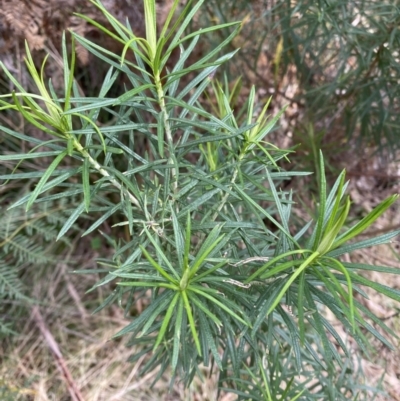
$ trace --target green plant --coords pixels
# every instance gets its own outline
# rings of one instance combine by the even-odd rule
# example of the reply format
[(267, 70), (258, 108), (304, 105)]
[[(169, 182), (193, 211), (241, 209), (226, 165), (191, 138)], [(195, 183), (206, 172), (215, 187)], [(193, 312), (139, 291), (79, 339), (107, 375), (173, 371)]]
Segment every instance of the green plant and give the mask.
[[(97, 310), (117, 302), (132, 321), (115, 336), (130, 335), (129, 344), (141, 344), (141, 351), (131, 357), (132, 361), (149, 354), (141, 374), (160, 367), (156, 380), (169, 368), (172, 373), (172, 382), (179, 377), (188, 386), (202, 364), (220, 370), (221, 387), (229, 387), (244, 399), (274, 399), (272, 395), (301, 400), (314, 397), (315, 387), (299, 383), (297, 378), (305, 364), (332, 373), (350, 351), (323, 313), (328, 307), (366, 353), (369, 347), (365, 332), (371, 334), (390, 347), (389, 341), (372, 326), (371, 321), (390, 334), (395, 334), (357, 299), (366, 295), (361, 286), (369, 287), (396, 300), (400, 300), (400, 292), (364, 278), (360, 271), (400, 272), (390, 268), (342, 262), (340, 256), (358, 249), (387, 242), (400, 231), (358, 242), (354, 240), (396, 201), (397, 195), (391, 196), (353, 226), (346, 225), (351, 202), (346, 195), (345, 171), (340, 174), (331, 191), (327, 192), (323, 158), (320, 154), (318, 210), (309, 223), (297, 230), (291, 226), (292, 193), (279, 189), (283, 181), (307, 172), (285, 172), (279, 165), (291, 153), (265, 141), (281, 115), (267, 116), (268, 103), (261, 109), (255, 100), (255, 88), (251, 89), (242, 111), (237, 113), (233, 108), (235, 92), (213, 78), (219, 66), (233, 57), (237, 50), (217, 58), (217, 54), (233, 39), (240, 28), (240, 23), (229, 23), (210, 27), (185, 35), (184, 31), (203, 2), (189, 3), (174, 17), (179, 1), (175, 0), (161, 32), (157, 34), (155, 0), (145, 0), (146, 38), (136, 37), (128, 24), (124, 25), (109, 13), (99, 1), (92, 1), (108, 19), (113, 31), (107, 29), (86, 16), (80, 16), (125, 46), (121, 55), (108, 51), (73, 32), (71, 38), (110, 66), (98, 97), (84, 98), (74, 83), (75, 46), (69, 60), (65, 36), (63, 42), (65, 91), (62, 97), (56, 94), (51, 84), (45, 85), (42, 67), (38, 73), (27, 46), (27, 66), (40, 94), (29, 94), (2, 63), (2, 68), (17, 90), (0, 98), (0, 110), (17, 110), (32, 124), (48, 134), (49, 140), (37, 139), (4, 127), (0, 129), (9, 136), (35, 144), (31, 151), (1, 155), (0, 161), (54, 157), (46, 171), (15, 174), (17, 167), (2, 179), (39, 179), (33, 190), (13, 204), (12, 208), (24, 205), (28, 211), (39, 202), (80, 197), (81, 201), (60, 228), (57, 238), (64, 238), (80, 216), (89, 215), (95, 219), (83, 235), (93, 234), (106, 221), (113, 221), (116, 235), (103, 234), (114, 250), (113, 258), (99, 258), (96, 272), (105, 276), (94, 288), (113, 282), (117, 284)], [(201, 36), (220, 29), (230, 29), (229, 37), (191, 66), (185, 65)], [(286, 349), (282, 363), (288, 391), (284, 395), (273, 377), (265, 373), (265, 355), (275, 361), (280, 349)], [(131, 86), (118, 98), (106, 97), (119, 74), (124, 74)], [(343, 388), (332, 385), (318, 389), (319, 393), (337, 400)], [(136, 300), (143, 298), (148, 307), (136, 317), (131, 317)], [(179, 50), (179, 59), (171, 70), (165, 66), (175, 50)], [(212, 82), (217, 107), (203, 94)], [(101, 110), (109, 114), (111, 123), (102, 125), (98, 119)], [(118, 227), (125, 227), (128, 238), (118, 238)], [(133, 52), (136, 64), (125, 58), (128, 51)], [(141, 154), (137, 149), (137, 141), (146, 147)], [(316, 335), (322, 346), (314, 350)], [(91, 269), (79, 273), (95, 273)], [(67, 159), (69, 167), (62, 167)]]
[[(372, 387), (367, 384), (362, 371), (356, 371), (352, 358), (360, 359), (354, 354), (347, 358), (343, 358), (342, 365), (339, 370), (334, 365), (327, 369), (323, 367), (309, 354), (303, 352), (301, 378), (295, 379), (298, 373), (292, 350), (293, 346), (289, 335), (285, 344), (274, 343), (270, 349), (257, 362), (250, 366), (244, 365), (240, 371), (240, 375), (232, 379), (236, 387), (232, 388), (222, 387), (223, 390), (237, 394), (241, 400), (267, 401), (282, 400), (328, 400), (335, 401), (342, 400), (373, 401), (375, 396), (384, 393), (381, 389)], [(309, 340), (317, 352), (323, 352), (323, 347), (321, 339), (317, 333), (309, 333)]]
[[(233, 77), (239, 73), (268, 86), (273, 82), (276, 96), (302, 105), (300, 116), (291, 123), (299, 131), (307, 132), (308, 121), (316, 124), (316, 129), (325, 131), (329, 143), (345, 132), (348, 137), (357, 138), (360, 149), (373, 145), (391, 152), (400, 148), (396, 132), (399, 125), (399, 87), (396, 83), (400, 74), (398, 49), (400, 34), (397, 28), (400, 18), (400, 10), (393, 2), (361, 0), (356, 3), (345, 0), (321, 1), (300, 0), (295, 2), (279, 0), (273, 2), (216, 0), (206, 0), (206, 12), (201, 14), (201, 23), (227, 22), (239, 18), (245, 19), (238, 41), (243, 47), (243, 57), (239, 63), (232, 63), (226, 68)], [(208, 43), (203, 44), (207, 48), (224, 39), (228, 33), (219, 30)], [(299, 89), (294, 93), (291, 88), (287, 95), (288, 82)], [(290, 78), (295, 73), (296, 79)]]

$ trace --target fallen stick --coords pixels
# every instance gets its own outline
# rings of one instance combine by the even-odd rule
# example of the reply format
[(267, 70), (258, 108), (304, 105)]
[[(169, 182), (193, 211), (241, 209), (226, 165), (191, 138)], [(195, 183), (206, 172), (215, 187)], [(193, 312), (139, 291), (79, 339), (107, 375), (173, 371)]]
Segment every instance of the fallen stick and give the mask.
[(32, 315), (34, 320), (40, 331), (47, 343), (56, 361), (58, 369), (59, 369), (66, 383), (72, 401), (84, 401), (84, 399), (72, 377), (72, 376), (65, 362), (61, 352), (56, 341), (47, 327), (42, 315), (41, 314), (38, 307), (34, 306), (32, 309)]

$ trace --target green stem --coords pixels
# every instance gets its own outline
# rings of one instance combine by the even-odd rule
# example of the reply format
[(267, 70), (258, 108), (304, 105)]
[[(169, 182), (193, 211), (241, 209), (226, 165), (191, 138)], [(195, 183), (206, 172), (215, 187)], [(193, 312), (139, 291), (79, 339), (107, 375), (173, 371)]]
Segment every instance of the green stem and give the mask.
[[(169, 122), (168, 115), (165, 102), (165, 96), (161, 80), (159, 71), (154, 73), (155, 83), (158, 97), (159, 105), (163, 114), (164, 126), (165, 130), (165, 134), (169, 147), (170, 152), (173, 148), (173, 141), (171, 127)], [(172, 174), (174, 192), (176, 193), (178, 187), (176, 169), (172, 167), (171, 172), (171, 176)], [(174, 162), (171, 158), (171, 152), (168, 162), (172, 164)]]

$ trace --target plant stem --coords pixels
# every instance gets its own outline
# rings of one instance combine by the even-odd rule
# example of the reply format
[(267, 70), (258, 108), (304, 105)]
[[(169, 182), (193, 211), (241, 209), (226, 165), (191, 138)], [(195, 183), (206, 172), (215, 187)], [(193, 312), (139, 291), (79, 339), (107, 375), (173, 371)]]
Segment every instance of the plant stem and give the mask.
[(107, 171), (95, 160), (91, 156), (75, 138), (74, 143), (75, 149), (85, 158), (87, 158), (92, 167), (98, 171), (103, 176), (108, 178), (112, 185), (116, 187), (126, 195), (127, 195), (131, 203), (139, 207), (140, 205), (137, 199), (124, 187)]
[[(165, 96), (161, 80), (159, 71), (154, 73), (155, 84), (157, 89), (157, 93), (160, 107), (163, 114), (164, 126), (165, 130), (165, 134), (168, 144), (170, 156), (168, 162), (173, 164), (173, 160), (171, 158), (171, 151), (173, 147), (173, 141), (171, 128), (168, 117), (165, 101)], [(171, 173), (173, 180), (173, 185), (174, 191), (176, 194), (178, 185), (177, 180), (176, 173), (177, 173), (175, 168), (171, 168)]]

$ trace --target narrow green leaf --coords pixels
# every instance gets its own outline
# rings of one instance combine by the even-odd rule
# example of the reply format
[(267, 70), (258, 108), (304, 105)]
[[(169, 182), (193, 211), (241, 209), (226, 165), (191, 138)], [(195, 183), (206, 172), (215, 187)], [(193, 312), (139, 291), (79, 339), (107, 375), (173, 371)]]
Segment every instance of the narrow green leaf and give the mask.
[(389, 197), (383, 201), (376, 207), (365, 217), (354, 226), (350, 229), (338, 237), (338, 238), (333, 245), (332, 248), (336, 248), (346, 242), (358, 235), (373, 224), (374, 221), (379, 217), (391, 206), (395, 203), (400, 196), (396, 194)]
[(71, 115), (75, 115), (86, 121), (93, 127), (99, 138), (102, 145), (102, 148), (104, 152), (105, 155), (106, 153), (106, 144), (103, 136), (100, 130), (95, 123), (96, 122), (93, 122), (91, 118), (87, 117), (87, 116), (80, 113), (71, 113)]
[[(189, 104), (193, 104), (204, 90), (207, 85), (211, 82), (210, 75), (214, 73), (217, 70), (218, 66), (231, 59), (240, 49), (234, 51), (224, 55), (219, 58), (208, 67), (203, 70), (197, 77), (190, 81), (184, 89), (182, 89), (176, 97), (176, 99), (180, 100), (184, 98), (190, 92), (196, 87), (198, 87), (199, 92), (193, 94), (194, 97), (188, 101)], [(193, 65), (190, 69), (196, 69), (199, 67)], [(205, 86), (199, 85), (201, 82)]]
[[(170, 32), (171, 35), (175, 29), (178, 28), (173, 38), (170, 43), (169, 47), (166, 52), (168, 54), (177, 46), (179, 45), (179, 41), (182, 34), (185, 30), (187, 26), (193, 18), (193, 17), (201, 6), (205, 0), (199, 0), (190, 10), (189, 6), (192, 1), (190, 0), (189, 4), (185, 7), (184, 11), (180, 16), (174, 25)], [(191, 11), (185, 16), (187, 10)], [(182, 22), (182, 17), (185, 17), (183, 21)], [(170, 35), (168, 35), (167, 40), (168, 40)]]
[(379, 293), (384, 295), (399, 302), (400, 302), (400, 291), (396, 289), (387, 286), (370, 280), (350, 271), (348, 271), (349, 274), (355, 284), (358, 283), (369, 287), (373, 289)]
[[(96, 101), (91, 102), (88, 104), (84, 105), (64, 111), (62, 115), (78, 114), (84, 111), (92, 110), (114, 105), (116, 101), (116, 99), (112, 98), (110, 99), (105, 99), (95, 102)], [(85, 102), (89, 101), (89, 99), (85, 98), (81, 100), (84, 100)]]
[[(186, 142), (182, 144), (177, 147), (179, 149), (196, 146), (200, 144), (207, 143), (221, 142), (220, 141), (226, 142), (232, 140), (232, 139), (242, 135), (249, 127), (246, 126), (246, 127), (238, 129), (237, 131), (227, 135), (227, 134), (212, 135), (204, 136), (189, 142)], [(222, 128), (226, 128), (228, 127), (225, 123)], [(232, 127), (229, 127), (229, 130), (232, 131)]]
[[(334, 275), (330, 272), (325, 265), (321, 270), (313, 265), (312, 272), (325, 286), (327, 290), (326, 293), (330, 293), (331, 297), (334, 300), (331, 301), (332, 305), (326, 305), (332, 310), (336, 309), (340, 314), (346, 316), (346, 327), (350, 332), (353, 331), (354, 326), (351, 326), (351, 316), (349, 312), (349, 308), (345, 302), (346, 298), (345, 293), (343, 296), (344, 290), (341, 288), (339, 289), (340, 284)], [(309, 285), (308, 288), (314, 289), (314, 286)]]
[(111, 68), (109, 68), (102, 84), (102, 86), (99, 93), (99, 98), (104, 98), (111, 88), (115, 82), (120, 72), (118, 70), (114, 72), (112, 66), (109, 67)]
[(173, 350), (172, 354), (171, 363), (172, 371), (175, 372), (177, 365), (180, 351), (181, 341), (180, 343), (181, 337), (181, 332), (185, 329), (182, 325), (183, 315), (183, 308), (184, 304), (183, 297), (179, 297), (179, 301), (177, 309), (175, 324), (175, 330), (173, 344)]
[(68, 156), (72, 156), (74, 149), (74, 139), (73, 137), (69, 137), (67, 140), (67, 154)]
[(174, 234), (175, 242), (175, 247), (178, 259), (179, 266), (181, 270), (181, 271), (185, 271), (185, 268), (183, 260), (183, 256), (185, 251), (184, 246), (184, 242), (178, 219), (177, 218), (174, 210), (172, 206), (170, 206), (172, 223), (173, 223)]
[(27, 154), (20, 153), (16, 154), (0, 155), (0, 161), (18, 160), (33, 159), (37, 159), (41, 157), (45, 157), (54, 156), (60, 155), (60, 150), (55, 150), (57, 151), (38, 152), (32, 153), (25, 153)]
[[(44, 186), (42, 190), (43, 193), (47, 191), (47, 190), (55, 187), (60, 184), (67, 179), (75, 175), (79, 170), (80, 169), (66, 169), (66, 173), (64, 169), (60, 172), (56, 172), (55, 175), (59, 175), (57, 174), (60, 173), (59, 176), (50, 181), (47, 182)], [(31, 195), (32, 194), (27, 194), (19, 199), (8, 208), (9, 210), (17, 207), (22, 205), (27, 202)], [(36, 202), (42, 202), (43, 200), (44, 199), (49, 197), (43, 197), (38, 199), (37, 198)], [(57, 199), (58, 199), (57, 194), (53, 196)], [(38, 176), (42, 177), (43, 173)]]
[(60, 239), (70, 228), (78, 218), (83, 212), (85, 209), (85, 204), (83, 201), (75, 210), (64, 224), (59, 233), (56, 240)]
[(64, 75), (65, 99), (64, 111), (70, 109), (70, 100), (73, 84), (74, 79), (75, 57), (76, 53), (75, 52), (75, 47), (74, 38), (75, 37), (71, 36), (72, 43), (71, 44), (71, 64), (69, 69), (68, 62), (68, 54), (66, 46), (65, 36), (65, 32), (63, 33), (62, 44), (63, 57)]
[(188, 297), (186, 291), (182, 291), (181, 293), (188, 318), (189, 322), (194, 341), (195, 342), (197, 351), (200, 357), (202, 355), (201, 350), (201, 348), (198, 335), (191, 308)]
[[(250, 282), (261, 275), (264, 271), (271, 267), (276, 263), (282, 259), (286, 258), (293, 255), (300, 255), (304, 253), (312, 253), (312, 251), (306, 250), (293, 250), (277, 256), (269, 261), (254, 272), (249, 278), (245, 280), (245, 284)], [(295, 261), (290, 261), (291, 264)]]
[[(122, 154), (124, 153), (122, 149), (114, 147), (106, 146), (105, 150), (107, 154), (108, 153), (117, 154)], [(104, 148), (103, 146), (95, 145), (89, 145), (91, 146), (87, 146), (86, 149), (101, 150), (102, 150), (103, 152)]]
[(211, 32), (218, 30), (221, 30), (230, 27), (240, 25), (241, 21), (233, 21), (235, 22), (230, 22), (223, 24), (207, 27), (193, 32), (187, 35), (181, 39), (177, 42), (178, 45), (182, 43), (187, 40), (191, 39), (193, 37)]
[(297, 306), (298, 314), (299, 334), (300, 342), (303, 346), (304, 345), (305, 339), (305, 329), (304, 306), (304, 294), (305, 286), (309, 284), (305, 281), (305, 271), (302, 271), (299, 278), (298, 293), (298, 299)]
[[(347, 300), (349, 305), (350, 313), (351, 318), (350, 321), (354, 329), (355, 325), (355, 312), (353, 296), (353, 288), (351, 279), (349, 274), (347, 270), (340, 261), (337, 260), (333, 258), (325, 258), (328, 260), (334, 265), (332, 266), (336, 266), (336, 269), (343, 273), (346, 279), (348, 290), (348, 295)], [(340, 291), (341, 289), (340, 285), (337, 285), (338, 290)]]
[(216, 194), (221, 191), (219, 188), (206, 192), (204, 195), (201, 196), (193, 202), (183, 208), (178, 214), (178, 219), (186, 215), (192, 211), (194, 210), (198, 210), (200, 206), (206, 202), (210, 199)]
[(338, 212), (337, 220), (333, 224), (329, 224), (326, 228), (319, 244), (316, 250), (322, 254), (322, 255), (327, 253), (334, 248), (332, 245), (336, 239), (337, 235), (343, 226), (347, 218), (350, 208), (350, 200), (347, 198), (343, 207)]
[(43, 189), (44, 186), (49, 178), (57, 167), (67, 154), (67, 150), (58, 155), (50, 165), (39, 181), (35, 189), (30, 196), (26, 206), (26, 211), (28, 211), (38, 196), (42, 193)]
[[(121, 64), (122, 66), (124, 62), (126, 62), (125, 58), (127, 52), (129, 48), (133, 49), (135, 56), (139, 56), (142, 60), (150, 66), (153, 64), (151, 60), (146, 55), (150, 55), (152, 52), (148, 41), (142, 38), (137, 37), (135, 36), (125, 43), (125, 44), (121, 57)], [(139, 44), (143, 51), (140, 51), (138, 47), (134, 44)], [(130, 64), (129, 61), (128, 64)]]
[[(197, 275), (191, 279), (191, 283), (200, 282), (204, 279), (209, 275), (219, 270), (221, 274), (225, 273), (226, 274), (223, 270), (220, 270), (222, 266), (226, 265), (228, 262), (228, 260), (225, 260), (208, 269), (206, 265), (206, 270), (202, 272), (203, 273)], [(226, 280), (227, 278), (228, 277), (221, 278), (223, 277), (218, 277), (218, 278), (219, 279)], [(211, 280), (216, 280), (217, 278), (217, 277), (213, 276)]]
[(128, 196), (125, 196), (124, 205), (125, 206), (124, 209), (126, 213), (127, 219), (128, 217), (128, 222), (129, 232), (132, 237), (133, 233), (133, 213), (132, 208), (133, 208)]
[(285, 284), (285, 285), (277, 296), (273, 303), (267, 312), (268, 315), (273, 311), (280, 302), (282, 298), (292, 284), (301, 273), (316, 259), (321, 255), (317, 252), (314, 252), (304, 261), (290, 277)]
[[(117, 204), (110, 208), (106, 213), (102, 214), (100, 218), (87, 229), (82, 235), (82, 237), (87, 235), (93, 231), (98, 227), (121, 208), (121, 204), (117, 202)], [(86, 198), (85, 200), (85, 209), (86, 207)]]
[[(380, 266), (376, 265), (371, 265), (363, 263), (358, 263), (342, 262), (343, 265), (348, 269), (358, 270), (373, 271), (384, 273), (395, 274), (400, 274), (400, 269), (395, 267)], [(398, 230), (396, 235), (400, 234), (400, 230), (399, 232)]]
[(366, 248), (373, 246), (384, 244), (390, 242), (390, 240), (400, 234), (400, 230), (396, 231), (372, 238), (355, 243), (348, 244), (340, 247), (326, 254), (326, 256), (333, 257), (337, 257), (346, 253), (350, 253), (356, 250)]
[[(295, 269), (302, 264), (303, 260), (304, 259), (293, 259), (295, 260), (290, 260), (281, 264), (278, 264), (274, 267), (270, 269), (266, 272), (260, 276), (260, 279), (264, 280), (277, 276), (286, 271), (290, 269)], [(307, 253), (312, 253), (312, 251), (307, 251)]]
[(171, 283), (174, 284), (178, 284), (178, 282), (163, 269), (150, 255), (143, 246), (139, 245), (139, 246), (143, 253), (146, 258), (157, 271), (166, 279)]
[[(154, 309), (152, 313), (145, 322), (138, 337), (142, 337), (146, 335), (153, 325), (153, 324), (158, 318), (160, 323), (162, 323), (160, 321), (167, 310), (169, 305), (172, 300), (167, 303), (160, 303), (156, 309)], [(178, 292), (166, 291), (170, 293), (175, 294)], [(153, 300), (152, 303), (154, 302)]]
[(180, 80), (181, 76), (185, 75), (185, 72), (183, 70), (184, 64), (187, 59), (193, 51), (198, 41), (199, 37), (198, 36), (193, 39), (191, 43), (180, 55), (179, 61), (175, 65), (173, 71), (168, 75), (167, 80), (164, 86), (165, 91), (168, 89), (169, 96), (174, 97), (179, 85)]
[(155, 0), (144, 0), (145, 25), (146, 29), (146, 39), (149, 44), (151, 52), (150, 55), (151, 62), (154, 62), (154, 57), (156, 53), (157, 43), (157, 34), (156, 30), (157, 28), (156, 17)]
[[(145, 84), (135, 88), (134, 88), (128, 91), (121, 95), (116, 99), (113, 99), (113, 103), (111, 103), (113, 106), (121, 104), (125, 104), (124, 103), (132, 100), (136, 94), (143, 94), (148, 89), (155, 88), (154, 84)], [(106, 106), (105, 104), (103, 107)]]
[(255, 94), (255, 87), (253, 84), (252, 86), (247, 103), (248, 103), (247, 112), (247, 125), (249, 125), (252, 123), (253, 117), (253, 113)]
[[(22, 94), (24, 94), (28, 95), (28, 92), (26, 92), (25, 88), (22, 87), (22, 86), (14, 77), (9, 71), (5, 65), (2, 61), (0, 61), (0, 65), (7, 76), (8, 78)], [(35, 105), (37, 106), (35, 107), (40, 108), (38, 104)]]
[(327, 337), (322, 322), (320, 318), (320, 314), (310, 293), (306, 287), (305, 289), (305, 296), (311, 308), (317, 311), (313, 315), (313, 319), (309, 319), (310, 321), (315, 323), (315, 327), (321, 340), (323, 345), (324, 351), (323, 357), (325, 362), (330, 363), (332, 359), (332, 351), (330, 346), (330, 342)]
[(222, 323), (215, 314), (212, 313), (207, 305), (201, 302), (199, 298), (193, 294), (191, 294), (191, 299), (196, 306), (200, 309), (218, 326), (222, 326)]
[[(257, 143), (263, 139), (266, 135), (268, 135), (275, 126), (277, 122), (286, 110), (286, 107), (284, 107), (270, 120), (267, 122), (265, 126), (261, 127), (260, 128), (255, 136), (253, 140), (256, 144)], [(268, 102), (266, 106), (267, 108), (268, 106)]]
[(48, 141), (44, 141), (40, 139), (25, 135), (21, 133), (0, 125), (0, 131), (4, 132), (13, 137), (27, 142), (30, 143), (46, 146), (51, 149), (56, 149), (54, 150), (61, 151), (65, 148), (54, 144), (56, 142), (63, 142), (63, 140), (57, 139), (52, 140)]
[(190, 213), (187, 213), (185, 241), (184, 256), (183, 267), (185, 271), (189, 266), (190, 244), (191, 246), (191, 218)]
[(267, 321), (268, 315), (268, 311), (270, 307), (278, 295), (285, 284), (285, 280), (277, 278), (268, 288), (268, 292), (265, 291), (263, 295), (257, 301), (254, 307), (255, 320), (252, 320), (253, 324), (252, 327), (251, 336), (255, 337), (259, 331), (260, 326)]
[(218, 244), (224, 237), (223, 235), (217, 238), (213, 235), (211, 240), (210, 236), (216, 228), (219, 233), (221, 226), (216, 226), (212, 231), (206, 241), (204, 242), (195, 259), (190, 267), (190, 278), (193, 278), (204, 261), (211, 252), (215, 249)]
[(200, 321), (201, 329), (201, 333), (205, 334), (207, 345), (206, 349), (204, 349), (204, 354), (208, 354), (210, 350), (219, 369), (223, 370), (222, 363), (218, 350), (218, 349), (214, 340), (213, 333), (212, 335), (211, 329), (206, 317), (203, 313), (202, 311), (198, 311), (198, 313)]
[[(13, 98), (14, 102), (18, 109), (25, 119), (31, 123), (33, 125), (43, 131), (49, 134), (57, 137), (61, 137), (61, 135), (55, 131), (52, 130), (43, 125), (44, 124), (39, 123), (32, 113), (34, 112), (32, 111), (27, 111), (22, 105), (13, 91)], [(42, 109), (38, 108), (36, 112), (37, 112)], [(45, 118), (45, 114), (41, 117)], [(54, 124), (50, 124), (51, 126)]]
[(180, 294), (178, 291), (174, 296), (169, 306), (165, 315), (155, 343), (153, 348), (153, 352), (155, 351), (164, 338), (167, 329), (173, 313), (177, 302), (180, 298)]
[(312, 249), (316, 251), (320, 243), (323, 232), (323, 226), (325, 217), (326, 197), (326, 181), (324, 163), (323, 155), (320, 150), (320, 158), (319, 160), (320, 164), (319, 169), (320, 167), (319, 175), (320, 173), (319, 192), (319, 212), (317, 224), (315, 237)]
[(276, 309), (278, 313), (279, 313), (283, 320), (286, 325), (288, 331), (291, 338), (291, 345), (295, 359), (295, 363), (297, 371), (301, 371), (302, 365), (302, 361), (301, 354), (302, 354), (299, 341), (299, 333), (297, 328), (293, 321), (290, 317), (289, 313), (284, 310), (281, 305), (277, 305)]
[[(334, 187), (328, 197), (327, 201), (328, 209), (326, 214), (330, 216), (326, 225), (325, 231), (326, 233), (330, 232), (335, 223), (336, 218), (337, 220), (337, 215), (339, 211), (342, 198), (342, 192), (344, 184), (345, 175), (345, 171), (342, 171), (337, 180)], [(329, 209), (330, 203), (335, 199), (333, 207), (330, 211)], [(336, 196), (337, 197), (333, 198), (333, 194), (337, 185), (337, 191)]]
[(180, 0), (174, 0), (172, 5), (170, 9), (166, 19), (164, 23), (164, 25), (160, 34), (160, 38), (163, 37), (165, 37), (170, 23), (172, 19), (174, 16), (176, 9), (180, 2)]
[(179, 291), (179, 287), (175, 285), (161, 282), (155, 282), (135, 281), (132, 282), (126, 281), (122, 282), (118, 282), (117, 285), (121, 286), (132, 287), (136, 287), (140, 288), (145, 287), (164, 288), (169, 289), (175, 291), (173, 292)]
[(190, 285), (189, 284), (188, 289), (188, 290), (192, 291), (199, 295), (200, 295), (208, 299), (212, 302), (216, 304), (220, 308), (226, 312), (237, 320), (242, 323), (246, 326), (249, 326), (249, 323), (244, 320), (234, 312), (230, 309), (223, 303), (218, 300), (214, 297), (207, 293), (205, 289), (202, 289), (196, 286)]
[(275, 201), (276, 207), (277, 207), (280, 218), (284, 227), (287, 232), (290, 232), (289, 227), (288, 220), (285, 216), (282, 205), (282, 202), (276, 190), (275, 185), (272, 179), (268, 168), (265, 169), (270, 188), (271, 191)]
[(89, 211), (90, 203), (91, 199), (90, 194), (90, 164), (88, 158), (85, 158), (83, 163), (82, 174), (82, 183), (84, 196), (84, 200), (86, 213), (90, 212)]
[[(122, 270), (121, 267), (120, 267), (115, 270), (111, 271), (110, 274), (114, 277), (124, 278), (131, 279), (136, 279), (150, 282), (157, 281), (161, 282), (165, 282), (165, 278), (157, 274), (138, 273), (128, 272), (126, 270)], [(112, 267), (114, 266), (109, 266)]]
[(115, 30), (120, 36), (115, 35), (114, 33), (107, 29), (101, 24), (90, 18), (82, 14), (74, 13), (76, 15), (95, 26), (108, 35), (123, 44), (133, 34), (122, 24), (111, 14), (107, 10), (101, 3), (100, 1), (96, 1), (90, 0), (90, 2), (100, 9), (100, 10), (108, 20)]
[(179, 282), (181, 278), (174, 267), (169, 259), (165, 254), (158, 244), (154, 239), (147, 228), (148, 227), (144, 227), (144, 230), (148, 238), (157, 251), (157, 253), (162, 259), (166, 265), (170, 270), (172, 272), (176, 279), (174, 282), (177, 283)]
[(202, 58), (194, 63), (192, 67), (197, 69), (200, 66), (208, 64), (208, 61), (214, 57), (215, 56), (221, 53), (221, 50), (226, 46), (231, 43), (233, 39), (237, 36), (237, 32), (238, 33), (240, 28), (238, 26), (235, 30), (220, 43), (216, 46)]
[[(22, 173), (12, 173), (8, 174), (0, 175), (0, 179), (2, 180), (17, 179), (26, 179), (39, 178), (43, 176), (44, 171), (32, 171), (34, 172)], [(67, 171), (71, 172), (76, 173), (81, 169), (79, 168), (72, 168), (74, 169), (69, 169), (57, 170), (53, 172), (52, 176), (60, 176), (66, 172)], [(82, 190), (78, 189), (74, 189), (76, 190), (62, 192), (67, 194), (66, 197), (74, 195), (72, 194), (77, 194), (82, 193)], [(42, 198), (41, 198), (36, 201), (38, 202), (42, 200)], [(5, 185), (5, 182), (4, 184), (1, 185)]]
[(158, 114), (157, 119), (158, 123), (157, 124), (157, 137), (158, 151), (160, 155), (161, 158), (164, 158), (164, 150), (165, 146), (164, 141), (164, 111), (162, 111)]

